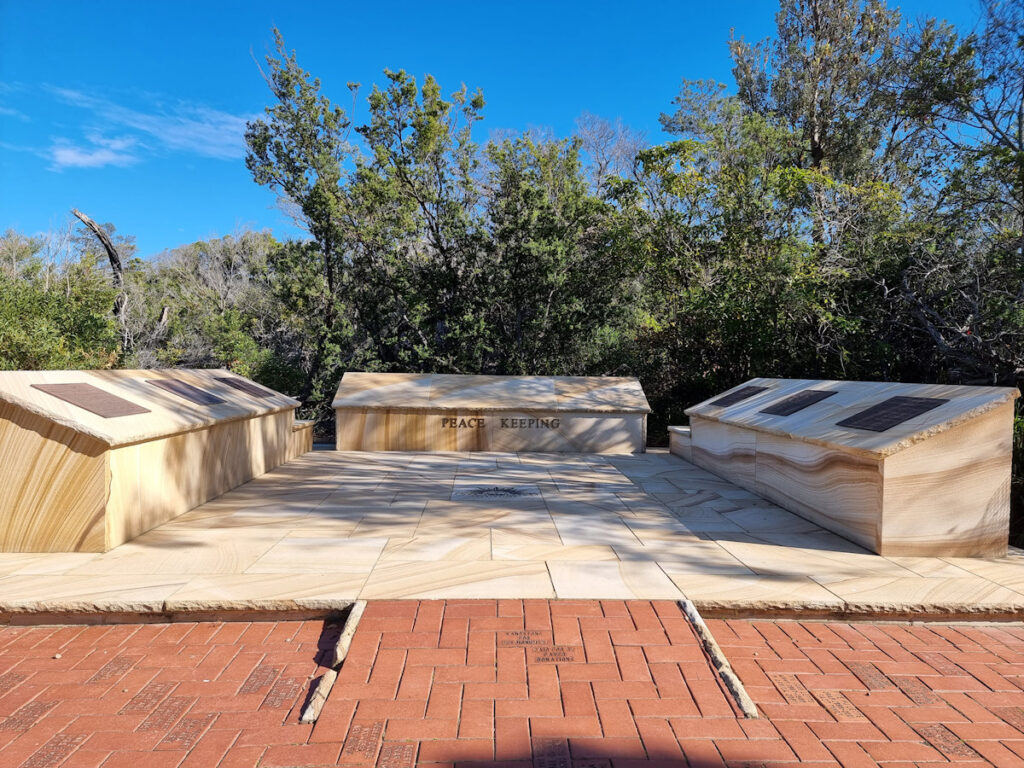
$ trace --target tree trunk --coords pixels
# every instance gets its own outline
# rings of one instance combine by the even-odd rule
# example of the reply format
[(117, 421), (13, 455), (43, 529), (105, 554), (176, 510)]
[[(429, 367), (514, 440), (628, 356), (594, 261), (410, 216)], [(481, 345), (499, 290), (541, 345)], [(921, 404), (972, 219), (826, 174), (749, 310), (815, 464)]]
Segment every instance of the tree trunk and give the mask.
[(107, 232), (88, 216), (77, 209), (72, 208), (71, 212), (87, 227), (97, 236), (108, 257), (112, 272), (114, 286), (118, 292), (113, 305), (113, 311), (121, 329), (122, 345), (125, 352), (130, 351), (130, 339), (126, 329), (126, 299), (124, 288), (123, 265), (119, 254)]

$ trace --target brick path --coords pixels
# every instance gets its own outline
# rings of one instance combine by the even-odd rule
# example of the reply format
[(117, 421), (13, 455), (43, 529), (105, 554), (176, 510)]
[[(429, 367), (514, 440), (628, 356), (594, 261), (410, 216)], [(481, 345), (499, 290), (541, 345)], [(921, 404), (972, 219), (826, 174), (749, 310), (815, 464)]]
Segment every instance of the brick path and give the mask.
[(323, 648), (332, 643), (321, 622), (209, 623), (118, 626), (0, 628), (0, 767), (175, 766), (239, 768), (336, 765), (429, 766), (458, 763), (549, 768), (591, 768), (662, 764), (700, 766), (793, 763), (894, 766), (947, 761), (1024, 765), (1024, 628), (1020, 624), (963, 626), (744, 621), (708, 622), (765, 718), (740, 719), (677, 606), (669, 601), (479, 601), (370, 602), (336, 684), (316, 726), (297, 723)]
[(771, 753), (793, 759), (790, 750), (804, 761), (838, 760), (843, 766), (968, 762), (1024, 766), (1024, 627), (1020, 624), (990, 625), (889, 624), (740, 621), (708, 621), (709, 626), (767, 722), (762, 735), (772, 740)]

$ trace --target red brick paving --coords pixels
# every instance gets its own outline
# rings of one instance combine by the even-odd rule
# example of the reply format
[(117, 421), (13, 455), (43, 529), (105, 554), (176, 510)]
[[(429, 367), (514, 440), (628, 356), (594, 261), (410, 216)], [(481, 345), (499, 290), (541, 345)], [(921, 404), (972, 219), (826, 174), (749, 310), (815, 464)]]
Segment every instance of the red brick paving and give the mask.
[(459, 765), (555, 768), (803, 764), (856, 766), (936, 763), (1024, 765), (1024, 626), (1004, 625), (864, 624), (714, 620), (709, 625), (764, 717), (753, 721), (739, 717), (677, 605), (668, 601), (477, 601), (370, 602), (318, 724), (305, 726), (297, 721), (313, 679), (324, 670), (316, 662), (330, 641), (321, 622), (204, 623), (0, 628), (0, 767), (256, 768), (339, 765), (401, 767)]

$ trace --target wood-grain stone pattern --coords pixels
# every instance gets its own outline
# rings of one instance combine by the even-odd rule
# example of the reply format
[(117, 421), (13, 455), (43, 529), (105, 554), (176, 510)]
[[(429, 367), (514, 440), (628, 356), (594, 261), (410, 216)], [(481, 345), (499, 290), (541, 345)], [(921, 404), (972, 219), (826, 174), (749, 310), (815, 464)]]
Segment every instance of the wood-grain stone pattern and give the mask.
[(347, 372), (343, 378), (334, 401), (338, 450), (393, 451), (520, 451), (614, 453), (643, 452), (646, 441), (646, 416), (650, 409), (637, 379), (610, 377), (467, 376), (431, 374), (396, 374)]
[[(798, 380), (755, 379), (743, 386), (759, 386), (765, 389), (731, 406), (714, 406), (715, 398), (686, 410), (691, 419), (688, 445), (682, 435), (672, 434), (673, 452), (814, 522), (880, 554), (904, 556), (998, 556), (1006, 553), (1009, 518), (1009, 486), (1011, 469), (1013, 402), (1019, 393), (1012, 388)], [(839, 426), (839, 422), (894, 397), (930, 398), (942, 404), (883, 431)], [(789, 414), (771, 413), (773, 406), (809, 389), (836, 393)]]
[[(78, 371), (0, 372), (0, 552), (104, 552), (311, 449), (311, 430), (308, 425), (296, 427), (293, 416), (297, 401), (262, 388), (246, 391), (223, 381), (241, 379), (223, 370)], [(33, 386), (81, 383), (139, 407), (107, 417)], [(153, 379), (180, 380), (211, 394), (218, 402), (204, 407), (148, 382)]]

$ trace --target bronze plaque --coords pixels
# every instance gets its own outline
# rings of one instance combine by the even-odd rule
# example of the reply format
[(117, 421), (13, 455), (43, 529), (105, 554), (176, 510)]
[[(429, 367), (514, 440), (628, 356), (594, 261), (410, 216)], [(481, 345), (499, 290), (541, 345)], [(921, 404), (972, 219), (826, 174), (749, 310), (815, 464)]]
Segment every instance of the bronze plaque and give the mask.
[(948, 402), (949, 399), (896, 396), (883, 401), (841, 421), (837, 422), (837, 426), (879, 432), (883, 432), (912, 418), (919, 416)]
[(154, 385), (185, 399), (199, 405), (212, 405), (224, 403), (224, 400), (204, 390), (182, 381), (170, 379), (149, 379), (147, 383)]
[(256, 397), (263, 398), (271, 398), (275, 396), (275, 393), (246, 380), (238, 377), (217, 377), (216, 381), (227, 385), (235, 389)]
[(782, 416), (789, 416), (836, 394), (836, 391), (808, 389), (783, 399), (760, 411), (760, 413)]
[(746, 386), (713, 401), (708, 404), (712, 406), (721, 407), (731, 406), (769, 389), (769, 387), (759, 386)]
[(105, 418), (112, 418), (149, 413), (149, 409), (98, 388), (88, 383), (66, 383), (62, 384), (33, 384), (32, 387), (78, 407)]

